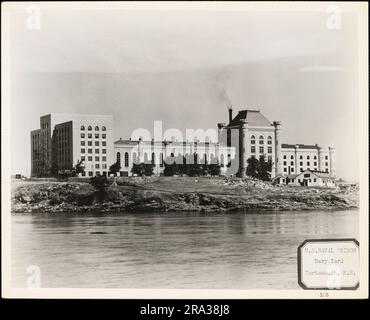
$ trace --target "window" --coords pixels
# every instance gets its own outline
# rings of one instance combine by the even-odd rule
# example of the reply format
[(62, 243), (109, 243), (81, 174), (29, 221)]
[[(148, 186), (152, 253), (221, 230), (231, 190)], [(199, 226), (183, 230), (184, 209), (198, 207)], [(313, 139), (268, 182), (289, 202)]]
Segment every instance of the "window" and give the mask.
[(283, 159), (287, 159), (287, 156), (285, 155), (284, 154)]
[(317, 166), (317, 162), (314, 162), (314, 166)]
[(100, 164), (96, 163), (98, 164), (95, 164), (95, 169), (100, 169)]
[(307, 162), (307, 166), (310, 166), (310, 162)]
[(121, 166), (121, 154), (118, 152), (117, 151), (116, 158), (116, 162), (120, 164)]
[(92, 156), (88, 156), (88, 161), (92, 161)]
[(107, 161), (106, 160), (106, 156), (103, 156), (102, 159), (103, 162)]
[(106, 149), (102, 149), (102, 153), (105, 154), (106, 154)]
[(316, 182), (316, 178), (314, 178), (313, 181)]
[(264, 144), (264, 138), (265, 137), (261, 136), (259, 138), (259, 144)]
[(285, 171), (283, 172), (287, 172), (287, 168), (282, 169)]
[(272, 137), (270, 136), (268, 136), (268, 142), (267, 140), (268, 145), (271, 145), (272, 143)]
[(81, 156), (81, 161), (85, 162), (83, 161), (85, 161), (85, 156)]
[(155, 153), (153, 152), (151, 156), (151, 164), (155, 165)]
[(91, 131), (92, 129), (92, 127), (90, 126), (88, 126), (88, 131)]
[(255, 153), (255, 150), (256, 152), (255, 146), (251, 146), (251, 153)]
[(272, 147), (269, 146), (268, 149), (268, 153), (271, 154), (272, 152)]
[(300, 168), (300, 172), (303, 172), (303, 168)]
[(163, 167), (163, 153), (160, 153), (160, 167)]
[(251, 144), (253, 144), (254, 146), (255, 142), (255, 137), (253, 134), (251, 137)]
[(81, 138), (85, 138), (85, 133), (81, 133)]
[(303, 162), (300, 162), (300, 166), (303, 166)]
[(300, 157), (301, 161), (303, 158), (302, 154)]
[(318, 157), (314, 156), (314, 160), (318, 159), (316, 158)]
[(95, 126), (95, 131), (99, 131), (99, 127), (97, 126)]
[(292, 181), (294, 184), (294, 180), (295, 180), (293, 177)]
[(92, 134), (90, 132), (88, 135), (88, 139), (91, 139), (92, 138)]
[(125, 167), (129, 167), (129, 155), (127, 151), (125, 154)]
[(86, 153), (85, 152), (85, 148), (82, 148), (81, 151), (82, 154)]
[(93, 176), (93, 172), (91, 171), (89, 171), (88, 174), (91, 178)]
[(106, 146), (106, 141), (103, 141), (102, 144), (102, 146)]
[(261, 146), (259, 148), (259, 153), (262, 154), (264, 153), (264, 148), (265, 147)]
[(92, 141), (88, 141), (88, 146), (92, 146)]
[(85, 128), (82, 124), (81, 129), (82, 132), (83, 130), (84, 132)]
[(328, 162), (325, 162), (325, 166), (328, 166)]
[(99, 146), (99, 141), (95, 141), (95, 146)]
[(102, 164), (102, 169), (107, 169), (107, 164)]
[(102, 131), (106, 131), (106, 127), (104, 125), (102, 128)]
[(272, 156), (269, 155), (268, 158), (268, 162), (272, 163)]
[(309, 154), (308, 156), (307, 154), (307, 160), (311, 159), (310, 158)]
[(102, 134), (102, 138), (105, 139), (106, 139), (106, 134)]
[(99, 149), (95, 149), (95, 153), (98, 154), (100, 153), (100, 150)]
[(90, 154), (92, 153), (92, 149), (90, 147), (88, 150), (89, 155)]
[(292, 167), (294, 164), (294, 162), (292, 161), (290, 163)]
[(95, 133), (95, 139), (98, 139), (99, 138), (99, 134), (97, 133)]
[(81, 141), (81, 146), (85, 146), (85, 141)]
[(328, 156), (325, 156), (325, 160), (328, 160)]
[[(291, 172), (293, 173), (294, 172), (294, 168), (291, 168)], [(294, 179), (293, 178), (293, 180), (294, 180)]]
[(95, 161), (99, 161), (99, 156), (95, 156)]
[(287, 165), (287, 162), (285, 161), (284, 160), (283, 165)]

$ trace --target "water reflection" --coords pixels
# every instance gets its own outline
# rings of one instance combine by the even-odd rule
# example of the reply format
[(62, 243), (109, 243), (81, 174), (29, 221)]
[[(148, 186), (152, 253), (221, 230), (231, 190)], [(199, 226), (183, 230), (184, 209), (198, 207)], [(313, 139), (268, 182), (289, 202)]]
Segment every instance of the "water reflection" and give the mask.
[(12, 282), (14, 286), (25, 286), (27, 265), (37, 264), (41, 269), (43, 287), (156, 288), (259, 288), (274, 289), (297, 288), (296, 273), (296, 249), (301, 242), (309, 238), (323, 238), (358, 237), (358, 211), (320, 212), (297, 211), (293, 212), (243, 214), (227, 214), (172, 213), (112, 215), (83, 215), (61, 214), (53, 216), (44, 215), (12, 216)]

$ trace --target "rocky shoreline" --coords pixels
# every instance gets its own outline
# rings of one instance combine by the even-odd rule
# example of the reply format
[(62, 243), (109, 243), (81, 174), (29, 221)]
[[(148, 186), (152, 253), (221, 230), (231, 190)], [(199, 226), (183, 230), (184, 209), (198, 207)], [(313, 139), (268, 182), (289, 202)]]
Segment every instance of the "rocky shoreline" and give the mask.
[(115, 179), (105, 193), (97, 191), (86, 181), (55, 182), (51, 181), (28, 181), (16, 182), (12, 188), (12, 213), (56, 213), (60, 212), (81, 213), (98, 212), (102, 213), (125, 212), (174, 212), (195, 211), (199, 212), (266, 211), (313, 210), (341, 210), (358, 208), (358, 189), (329, 189), (297, 187), (279, 187), (266, 183), (249, 179), (207, 178), (191, 178), (173, 177), (169, 178), (164, 177), (160, 178), (119, 178)]

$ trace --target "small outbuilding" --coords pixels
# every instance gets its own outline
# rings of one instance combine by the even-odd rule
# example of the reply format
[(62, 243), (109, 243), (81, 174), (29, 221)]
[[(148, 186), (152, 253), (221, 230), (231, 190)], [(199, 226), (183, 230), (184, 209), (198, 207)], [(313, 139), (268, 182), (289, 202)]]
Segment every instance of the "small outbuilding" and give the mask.
[(276, 176), (273, 180), (273, 185), (286, 185), (314, 187), (336, 187), (335, 178), (330, 175), (329, 173), (321, 171), (306, 170), (298, 174), (283, 175), (281, 174)]

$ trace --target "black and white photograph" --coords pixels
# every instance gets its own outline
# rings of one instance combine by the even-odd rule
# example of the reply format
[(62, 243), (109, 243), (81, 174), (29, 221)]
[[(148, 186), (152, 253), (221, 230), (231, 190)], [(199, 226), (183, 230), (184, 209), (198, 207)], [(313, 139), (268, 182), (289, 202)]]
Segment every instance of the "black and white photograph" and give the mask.
[[(69, 297), (154, 298), (368, 298), (368, 29), (367, 2), (187, 2), (175, 3), (153, 2), (2, 2), (2, 270), (3, 296), (11, 298)], [(222, 307), (212, 310), (214, 315), (229, 312)]]

